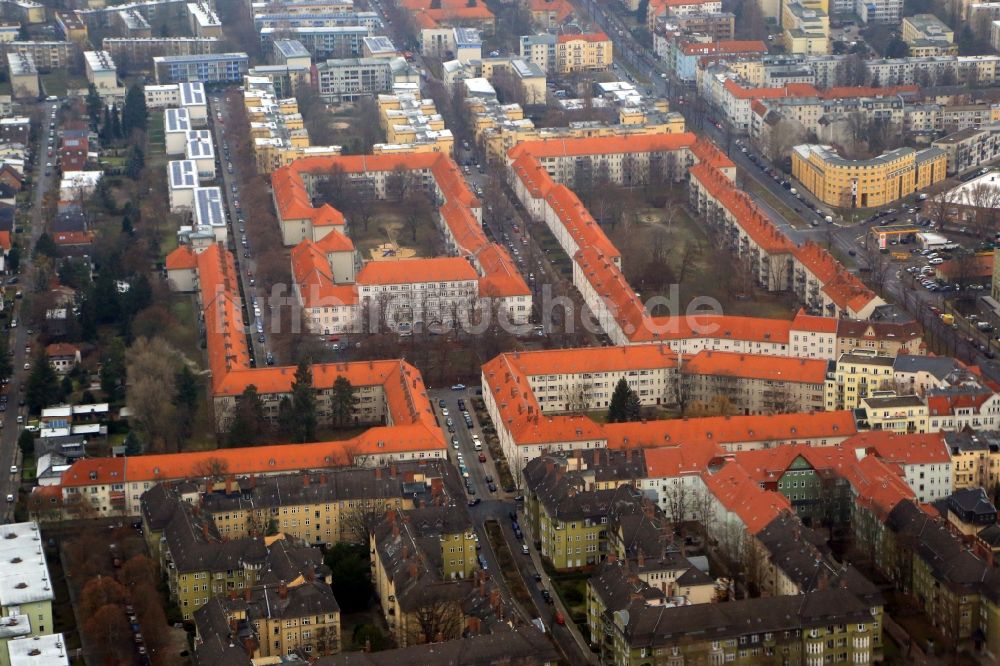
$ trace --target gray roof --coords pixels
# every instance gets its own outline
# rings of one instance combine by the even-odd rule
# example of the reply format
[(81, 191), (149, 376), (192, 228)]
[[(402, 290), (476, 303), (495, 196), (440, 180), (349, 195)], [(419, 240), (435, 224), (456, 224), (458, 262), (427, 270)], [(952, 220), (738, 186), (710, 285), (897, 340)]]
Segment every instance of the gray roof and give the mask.
[(529, 666), (559, 663), (560, 655), (551, 642), (540, 632), (532, 627), (509, 628), (505, 625), (498, 625), (493, 633), (466, 637), (462, 639), (376, 652), (347, 652), (318, 659), (312, 666), (398, 666), (402, 664), (419, 664), (423, 666), (498, 666), (510, 664)]
[(632, 649), (676, 645), (688, 640), (692, 634), (698, 634), (705, 640), (722, 640), (752, 634), (770, 633), (847, 623), (871, 623), (870, 607), (845, 589), (829, 589), (805, 594), (740, 600), (722, 603), (681, 606), (648, 606), (640, 601), (634, 601), (618, 615), (625, 623), (625, 638)]
[(838, 362), (854, 363), (872, 365), (877, 365), (887, 367), (892, 367), (894, 363), (894, 358), (890, 356), (880, 355), (872, 356), (864, 354), (846, 353), (840, 356)]
[(944, 380), (948, 375), (962, 367), (954, 358), (943, 356), (904, 355), (897, 356), (893, 365), (894, 372), (905, 373), (911, 373), (924, 372), (930, 374), (940, 380)]

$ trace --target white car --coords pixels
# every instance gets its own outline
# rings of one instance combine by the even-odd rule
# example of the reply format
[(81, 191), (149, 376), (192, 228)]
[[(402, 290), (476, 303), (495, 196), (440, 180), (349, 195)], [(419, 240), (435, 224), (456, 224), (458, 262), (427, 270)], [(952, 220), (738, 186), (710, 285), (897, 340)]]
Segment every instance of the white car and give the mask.
[(18, 469), (16, 465), (12, 465), (10, 468), (11, 475), (12, 474), (16, 474), (18, 471)]
[(932, 265), (938, 265), (943, 264), (945, 260), (942, 258), (938, 257), (938, 258), (931, 259), (929, 263)]

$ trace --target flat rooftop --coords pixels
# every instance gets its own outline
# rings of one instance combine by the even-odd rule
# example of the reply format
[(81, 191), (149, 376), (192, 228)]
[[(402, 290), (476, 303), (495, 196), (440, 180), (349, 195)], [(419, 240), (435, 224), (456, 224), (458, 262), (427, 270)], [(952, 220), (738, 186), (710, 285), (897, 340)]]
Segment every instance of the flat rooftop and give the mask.
[(214, 158), (215, 154), (213, 142), (210, 134), (208, 130), (201, 130), (199, 131), (189, 131), (186, 146), (185, 154), (188, 160), (192, 160)]
[(7, 58), (8, 70), (12, 76), (37, 74), (37, 70), (32, 56), (28, 54), (12, 52), (7, 52)]
[(226, 223), (224, 203), (220, 187), (199, 187), (194, 190), (194, 208), (195, 226), (208, 227), (225, 227)]
[(197, 187), (200, 181), (199, 180), (196, 163), (191, 160), (175, 160), (168, 162), (169, 184), (170, 188), (173, 189)]
[(230, 53), (208, 54), (174, 55), (164, 56), (157, 56), (153, 58), (155, 64), (159, 64), (199, 62), (221, 62), (235, 60), (249, 61), (249, 57), (247, 53), (243, 52), (228, 52)]
[(366, 48), (372, 53), (386, 54), (395, 53), (397, 50), (391, 40), (386, 36), (371, 36), (363, 39), (363, 42)]
[(11, 666), (69, 666), (69, 660), (62, 634), (48, 635), (22, 638), (10, 640), (7, 645)]
[(33, 522), (25, 522), (0, 526), (0, 606), (7, 607), (55, 599), (43, 549), (43, 545), (37, 524)]
[(164, 132), (185, 132), (190, 131), (191, 125), (189, 112), (183, 108), (168, 108), (164, 110)]
[(179, 96), (181, 106), (198, 105), (205, 105), (207, 101), (204, 85), (202, 82), (183, 82), (179, 84)]
[(93, 72), (116, 72), (117, 68), (112, 57), (107, 51), (102, 50), (100, 51), (84, 51), (84, 56), (88, 65)]
[(302, 57), (311, 57), (310, 53), (300, 41), (292, 39), (278, 39), (273, 42), (275, 51), (285, 58)]

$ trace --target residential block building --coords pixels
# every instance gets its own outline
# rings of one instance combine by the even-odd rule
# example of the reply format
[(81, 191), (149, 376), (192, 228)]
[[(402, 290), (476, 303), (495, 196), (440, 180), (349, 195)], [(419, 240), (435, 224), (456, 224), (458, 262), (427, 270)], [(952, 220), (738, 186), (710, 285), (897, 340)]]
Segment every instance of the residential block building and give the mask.
[(918, 152), (910, 148), (895, 149), (870, 160), (849, 160), (842, 158), (829, 146), (806, 144), (795, 147), (792, 152), (792, 174), (800, 183), (826, 205), (842, 208), (865, 208), (885, 205), (935, 184), (946, 178), (947, 156), (941, 149), (932, 147)]

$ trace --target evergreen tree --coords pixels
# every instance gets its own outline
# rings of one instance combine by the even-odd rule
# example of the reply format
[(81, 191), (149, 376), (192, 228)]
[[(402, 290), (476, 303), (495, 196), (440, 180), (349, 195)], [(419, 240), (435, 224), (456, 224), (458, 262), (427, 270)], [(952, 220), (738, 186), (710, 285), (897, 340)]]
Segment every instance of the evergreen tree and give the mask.
[(134, 432), (130, 431), (123, 442), (126, 456), (134, 456), (142, 454), (142, 447), (141, 442)]
[(350, 381), (346, 378), (342, 376), (338, 376), (333, 385), (332, 405), (335, 419), (338, 426), (344, 426), (350, 419), (352, 415), (355, 400), (353, 387)]
[(264, 411), (256, 386), (251, 384), (245, 388), (242, 394), (237, 397), (233, 420), (230, 425), (227, 440), (228, 446), (233, 447), (251, 446), (255, 444), (264, 427)]
[(18, 438), (18, 446), (24, 459), (30, 458), (34, 458), (34, 443), (35, 439), (33, 433), (28, 430), (22, 430)]
[(132, 131), (137, 129), (145, 131), (147, 127), (147, 111), (143, 86), (140, 84), (134, 84), (128, 89), (124, 103), (121, 121), (123, 136), (127, 138), (131, 136)]
[(120, 140), (124, 138), (122, 129), (120, 113), (116, 103), (111, 107), (111, 136), (113, 140)]
[(21, 253), (21, 248), (19, 243), (15, 241), (12, 245), (11, 249), (8, 253), (7, 258), (7, 263), (10, 269), (13, 273), (17, 273), (19, 268)]
[(623, 376), (616, 385), (609, 407), (607, 421), (610, 423), (632, 421), (640, 419), (641, 403), (637, 394), (628, 384)]
[(279, 402), (277, 421), (277, 426), (279, 433), (285, 437), (292, 438), (294, 430), (294, 411), (291, 399), (285, 395)]
[(198, 379), (189, 367), (185, 364), (175, 376), (175, 394), (172, 403), (178, 408), (178, 412), (181, 418), (181, 433), (185, 438), (191, 435), (191, 424), (197, 409), (198, 399)]
[(115, 338), (111, 342), (101, 362), (100, 375), (100, 382), (101, 388), (109, 401), (114, 401), (118, 393), (119, 388), (125, 377), (126, 370), (125, 357), (125, 347), (123, 341), (119, 338)]
[(632, 422), (641, 420), (641, 402), (639, 396), (635, 391), (630, 389), (626, 399), (624, 411), (624, 421)]
[(59, 254), (58, 248), (50, 235), (46, 232), (42, 232), (34, 245), (33, 256), (47, 256), (51, 258), (57, 258)]
[(59, 379), (43, 350), (40, 350), (33, 360), (33, 366), (26, 382), (25, 397), (29, 410), (33, 413), (38, 413), (41, 409), (58, 401), (60, 394)]
[(131, 221), (130, 217), (126, 215), (122, 218), (121, 233), (131, 236), (134, 232), (134, 228)]
[(144, 167), (144, 151), (137, 145), (132, 145), (125, 166), (125, 172), (126, 176), (133, 180), (138, 180)]
[(293, 427), (293, 439), (297, 442), (308, 442), (315, 441), (317, 422), (315, 393), (313, 388), (311, 367), (305, 361), (301, 361), (296, 370), (291, 388), (292, 397)]
[(88, 93), (86, 99), (86, 107), (88, 116), (90, 120), (90, 124), (92, 129), (96, 130), (100, 123), (104, 106), (103, 102), (94, 84), (90, 84), (88, 88)]
[(31, 41), (31, 36), (28, 30), (26, 22), (21, 24), (19, 29), (18, 36), (18, 41)]

